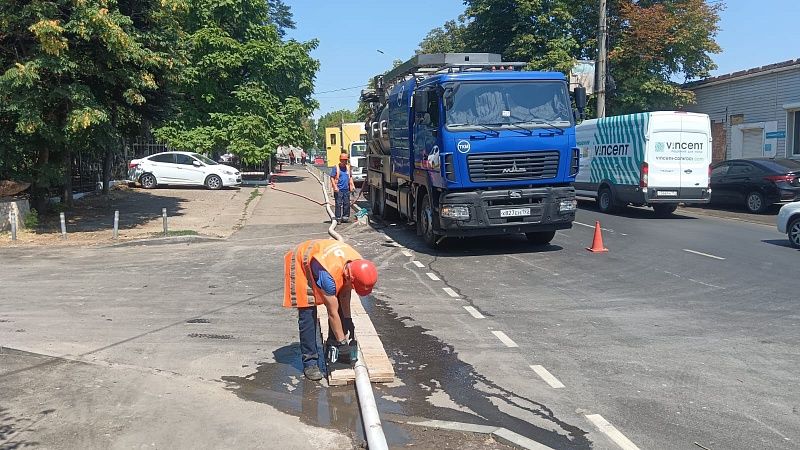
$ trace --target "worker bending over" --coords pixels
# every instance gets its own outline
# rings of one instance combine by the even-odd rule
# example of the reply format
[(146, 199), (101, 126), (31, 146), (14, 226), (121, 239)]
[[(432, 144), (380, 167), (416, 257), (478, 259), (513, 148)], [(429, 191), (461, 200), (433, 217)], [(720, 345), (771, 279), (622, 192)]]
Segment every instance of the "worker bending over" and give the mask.
[(316, 305), (326, 305), (329, 321), (329, 333), (325, 347), (329, 362), (356, 362), (351, 356), (351, 344), (355, 347), (354, 335), (355, 329), (352, 319), (350, 306), (351, 290), (362, 296), (370, 294), (377, 279), (377, 269), (371, 261), (365, 259), (349, 245), (332, 239), (306, 240), (284, 256), (284, 307), (298, 307), (298, 322), (304, 375), (310, 380), (317, 381), (322, 378), (319, 362), (319, 353), (317, 343), (317, 314)]

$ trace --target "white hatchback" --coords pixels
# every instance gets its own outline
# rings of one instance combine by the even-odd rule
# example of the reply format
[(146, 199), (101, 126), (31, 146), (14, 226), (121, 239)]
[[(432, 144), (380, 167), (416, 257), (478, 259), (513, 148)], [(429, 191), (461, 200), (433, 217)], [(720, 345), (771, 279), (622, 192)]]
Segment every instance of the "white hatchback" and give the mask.
[(800, 248), (800, 201), (785, 204), (780, 210), (777, 219), (777, 227), (779, 232), (786, 233), (791, 246), (795, 248)]
[(171, 185), (198, 185), (214, 190), (230, 186), (237, 186), (241, 184), (241, 174), (236, 168), (220, 164), (205, 156), (196, 153), (175, 151), (154, 154), (144, 158), (132, 160), (129, 164), (128, 181), (137, 182), (145, 189), (153, 188), (160, 184)]

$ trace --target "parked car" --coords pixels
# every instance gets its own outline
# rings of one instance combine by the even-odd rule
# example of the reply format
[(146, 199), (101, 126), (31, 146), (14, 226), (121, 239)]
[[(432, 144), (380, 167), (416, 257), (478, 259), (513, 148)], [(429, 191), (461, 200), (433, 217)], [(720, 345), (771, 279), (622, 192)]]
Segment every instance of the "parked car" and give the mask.
[(132, 160), (129, 164), (128, 177), (129, 181), (138, 182), (144, 189), (151, 189), (161, 184), (170, 185), (192, 185), (205, 186), (209, 189), (215, 190), (224, 187), (241, 185), (241, 173), (235, 168), (218, 163), (207, 157), (196, 153), (186, 152), (164, 152), (151, 155), (144, 158)]
[(763, 213), (771, 204), (800, 200), (800, 161), (785, 159), (757, 159), (738, 159), (719, 162), (711, 166), (710, 181), (712, 204), (727, 204), (744, 205), (750, 213)]
[(780, 209), (777, 220), (777, 227), (779, 232), (786, 233), (790, 244), (792, 247), (800, 249), (800, 201), (796, 201), (785, 205)]

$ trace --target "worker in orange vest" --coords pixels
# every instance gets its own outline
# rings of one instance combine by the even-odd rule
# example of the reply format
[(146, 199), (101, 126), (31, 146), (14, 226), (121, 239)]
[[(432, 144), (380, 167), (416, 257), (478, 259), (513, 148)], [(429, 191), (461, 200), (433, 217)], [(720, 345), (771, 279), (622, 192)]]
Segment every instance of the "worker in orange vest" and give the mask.
[(329, 362), (355, 362), (357, 352), (351, 352), (350, 344), (355, 348), (355, 329), (352, 319), (350, 304), (351, 290), (362, 296), (370, 294), (377, 279), (377, 269), (371, 261), (363, 259), (361, 255), (349, 245), (332, 239), (306, 240), (284, 256), (284, 307), (298, 307), (298, 322), (304, 375), (310, 380), (317, 381), (322, 378), (319, 361), (319, 353), (317, 343), (317, 314), (316, 305), (325, 305), (328, 313), (329, 323), (329, 333), (325, 347)]

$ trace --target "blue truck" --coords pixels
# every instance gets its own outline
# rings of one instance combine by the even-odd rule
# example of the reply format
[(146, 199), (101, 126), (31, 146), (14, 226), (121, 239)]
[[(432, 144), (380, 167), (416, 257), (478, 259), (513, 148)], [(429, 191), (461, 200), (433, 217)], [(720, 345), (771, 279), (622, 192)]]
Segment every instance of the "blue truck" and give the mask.
[(519, 71), (526, 63), (502, 61), (500, 55), (484, 53), (449, 53), (445, 54), (420, 54), (383, 75), (374, 78), (374, 88), (362, 91), (361, 100), (370, 107), (367, 122), (367, 178), (371, 214), (384, 218), (398, 216), (415, 225), (417, 232), (429, 246), (436, 247), (446, 238), (523, 233), (534, 244), (549, 244), (557, 230), (571, 228), (576, 208), (575, 191), (572, 184), (578, 171), (580, 154), (575, 142), (575, 121), (583, 112), (587, 98), (583, 88), (576, 88), (574, 109), (565, 75), (554, 72)]

